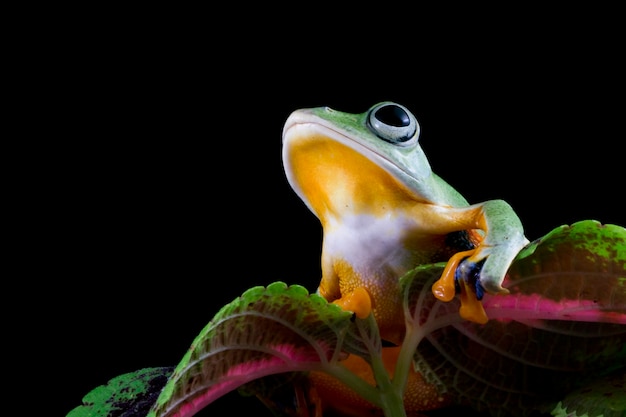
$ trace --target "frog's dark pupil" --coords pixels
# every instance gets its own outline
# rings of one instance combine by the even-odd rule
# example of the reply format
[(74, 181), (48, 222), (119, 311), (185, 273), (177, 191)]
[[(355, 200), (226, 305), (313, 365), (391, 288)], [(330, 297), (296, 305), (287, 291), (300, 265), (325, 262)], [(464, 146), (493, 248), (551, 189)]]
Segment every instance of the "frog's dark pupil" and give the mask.
[(401, 108), (397, 106), (393, 105), (389, 105), (380, 108), (376, 112), (376, 118), (382, 122), (388, 125), (396, 127), (407, 127), (410, 123), (410, 119), (407, 113)]

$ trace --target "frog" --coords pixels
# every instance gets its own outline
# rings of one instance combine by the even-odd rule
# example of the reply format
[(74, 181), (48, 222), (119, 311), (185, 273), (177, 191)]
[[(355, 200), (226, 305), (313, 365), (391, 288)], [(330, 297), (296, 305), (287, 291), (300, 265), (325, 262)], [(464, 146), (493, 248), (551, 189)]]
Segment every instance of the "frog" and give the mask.
[(433, 296), (446, 303), (458, 296), (460, 301), (459, 313), (464, 319), (482, 324), (489, 320), (480, 301), (485, 294), (507, 294), (508, 290), (502, 285), (511, 262), (522, 248), (528, 244), (521, 221), (509, 203), (500, 198), (472, 204), (459, 192), (434, 172), (419, 142), (421, 129), (416, 117), (407, 107), (392, 101), (382, 101), (362, 113), (343, 112), (327, 106), (304, 108), (292, 112), (287, 118), (282, 131), (282, 160), (287, 181), (296, 194), (319, 220), (322, 228), (321, 257), (321, 278), (316, 293), (363, 319), (373, 313), (383, 339), (392, 344), (401, 343), (405, 330), (398, 280), (417, 265), (446, 262), (442, 275), (432, 286)]

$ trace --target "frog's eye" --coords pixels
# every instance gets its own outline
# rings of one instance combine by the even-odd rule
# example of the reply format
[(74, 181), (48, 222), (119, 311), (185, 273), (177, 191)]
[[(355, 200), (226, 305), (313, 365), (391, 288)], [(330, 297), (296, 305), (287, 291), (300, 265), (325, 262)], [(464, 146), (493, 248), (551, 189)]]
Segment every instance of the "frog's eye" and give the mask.
[(417, 142), (420, 128), (416, 119), (410, 111), (403, 106), (390, 102), (385, 102), (376, 105), (371, 108), (368, 117), (368, 126), (372, 132), (382, 139), (393, 144), (404, 146), (410, 146)]

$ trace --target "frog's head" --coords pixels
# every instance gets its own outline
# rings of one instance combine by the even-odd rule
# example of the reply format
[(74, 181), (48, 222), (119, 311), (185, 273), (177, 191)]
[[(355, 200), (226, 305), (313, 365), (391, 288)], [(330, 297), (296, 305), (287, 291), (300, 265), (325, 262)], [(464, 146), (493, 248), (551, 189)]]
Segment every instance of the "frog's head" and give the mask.
[(407, 200), (430, 202), (436, 200), (438, 191), (429, 163), (419, 144), (420, 127), (414, 115), (404, 106), (391, 102), (380, 102), (361, 114), (344, 113), (327, 107), (310, 108), (294, 111), (286, 121), (283, 131), (283, 160), (287, 178), (295, 191), (318, 217), (326, 210), (345, 210), (341, 207), (374, 207), (377, 201), (387, 205)]

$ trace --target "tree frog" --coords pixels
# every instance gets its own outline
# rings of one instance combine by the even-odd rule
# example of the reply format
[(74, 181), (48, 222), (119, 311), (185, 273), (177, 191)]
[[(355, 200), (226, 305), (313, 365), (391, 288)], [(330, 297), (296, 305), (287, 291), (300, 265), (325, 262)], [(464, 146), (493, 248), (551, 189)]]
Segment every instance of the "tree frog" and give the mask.
[(287, 119), (283, 129), (283, 164), (288, 182), (296, 193), (321, 222), (323, 233), (321, 265), (322, 275), (317, 293), (362, 317), (373, 313), (380, 328), (382, 338), (399, 344), (404, 333), (404, 322), (398, 287), (399, 277), (420, 264), (448, 261), (442, 276), (432, 287), (433, 294), (442, 301), (450, 301), (458, 294), (461, 301), (460, 315), (481, 324), (488, 320), (480, 302), (484, 291), (495, 294), (507, 292), (502, 283), (510, 264), (521, 248), (528, 243), (519, 218), (507, 202), (498, 199), (470, 205), (463, 196), (432, 171), (426, 156), (419, 144), (420, 127), (416, 118), (405, 106), (392, 102), (380, 102), (362, 114), (350, 114), (324, 107), (295, 110)]

